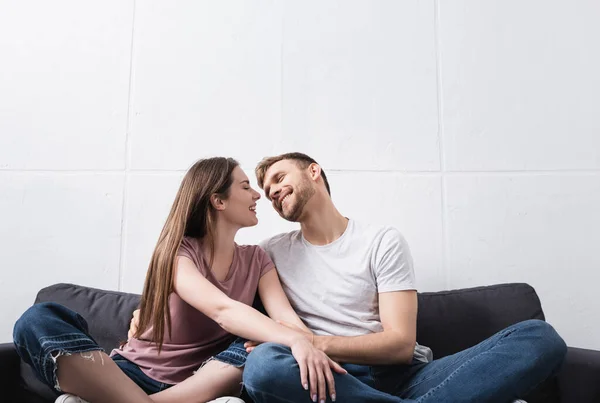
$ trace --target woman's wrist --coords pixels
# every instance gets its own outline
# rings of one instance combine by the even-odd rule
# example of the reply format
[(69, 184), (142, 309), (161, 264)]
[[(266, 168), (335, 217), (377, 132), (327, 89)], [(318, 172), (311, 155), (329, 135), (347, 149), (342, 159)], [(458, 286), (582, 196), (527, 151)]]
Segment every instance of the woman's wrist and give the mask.
[(292, 335), (289, 340), (289, 346), (291, 347), (295, 344), (301, 342), (301, 343), (310, 342), (310, 339), (299, 333), (294, 331), (295, 334)]
[(313, 335), (312, 343), (314, 347), (326, 353), (327, 355), (326, 348), (326, 344), (325, 342), (327, 338), (327, 336), (323, 336)]

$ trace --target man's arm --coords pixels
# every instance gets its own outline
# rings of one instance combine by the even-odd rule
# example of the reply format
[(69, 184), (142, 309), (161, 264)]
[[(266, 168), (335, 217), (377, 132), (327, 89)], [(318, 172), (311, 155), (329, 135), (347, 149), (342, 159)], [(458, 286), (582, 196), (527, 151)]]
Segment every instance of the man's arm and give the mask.
[(350, 337), (334, 336), (314, 336), (314, 345), (323, 351), (335, 361), (369, 365), (388, 364), (407, 364), (411, 362), (416, 344), (417, 292), (411, 291), (400, 291), (379, 293), (379, 309), (381, 322), (384, 328), (382, 332), (361, 336)]

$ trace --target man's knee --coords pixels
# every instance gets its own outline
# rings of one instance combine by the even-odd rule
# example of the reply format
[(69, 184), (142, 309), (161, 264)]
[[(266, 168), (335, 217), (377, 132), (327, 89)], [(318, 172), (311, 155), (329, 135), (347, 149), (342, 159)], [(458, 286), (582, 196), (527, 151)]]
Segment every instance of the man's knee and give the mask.
[(550, 365), (557, 366), (561, 364), (567, 352), (567, 347), (565, 342), (552, 326), (546, 322), (541, 320), (529, 320), (523, 323), (524, 327), (534, 340), (531, 344), (532, 352), (536, 355), (538, 360), (544, 361), (546, 365)]
[(287, 381), (287, 378), (298, 371), (295, 360), (292, 355), (289, 347), (274, 343), (263, 343), (255, 348), (248, 356), (243, 374), (243, 381), (247, 388), (256, 390), (265, 391), (269, 389), (278, 388), (282, 385), (275, 385)]

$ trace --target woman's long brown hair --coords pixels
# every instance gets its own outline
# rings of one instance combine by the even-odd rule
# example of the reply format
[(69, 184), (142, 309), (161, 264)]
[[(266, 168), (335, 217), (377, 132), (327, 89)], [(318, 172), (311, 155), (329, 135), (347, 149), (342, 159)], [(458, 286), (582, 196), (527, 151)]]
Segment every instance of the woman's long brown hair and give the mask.
[(210, 200), (211, 195), (216, 194), (224, 199), (228, 197), (232, 181), (232, 173), (238, 162), (230, 158), (217, 157), (200, 160), (195, 163), (186, 174), (183, 179), (165, 224), (162, 230), (152, 256), (146, 277), (140, 305), (140, 314), (138, 327), (135, 337), (139, 338), (152, 326), (151, 340), (158, 344), (159, 354), (162, 348), (165, 332), (165, 324), (171, 338), (171, 318), (169, 310), (169, 297), (173, 291), (175, 258), (184, 236), (202, 238), (209, 243), (211, 266), (214, 254), (214, 232), (215, 211)]

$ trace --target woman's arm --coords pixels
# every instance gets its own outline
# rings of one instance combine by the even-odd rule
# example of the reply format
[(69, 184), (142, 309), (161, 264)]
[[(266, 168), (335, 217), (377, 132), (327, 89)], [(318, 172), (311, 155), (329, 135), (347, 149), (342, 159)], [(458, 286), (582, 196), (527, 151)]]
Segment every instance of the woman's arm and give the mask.
[(226, 331), (241, 337), (262, 342), (276, 342), (290, 347), (301, 339), (309, 340), (300, 333), (280, 325), (249, 306), (245, 304), (230, 298), (211, 283), (200, 273), (192, 261), (188, 258), (181, 256), (177, 258), (174, 275), (174, 291), (186, 302), (216, 322)]
[(224, 330), (241, 337), (263, 342), (273, 342), (289, 346), (293, 355), (299, 366), (301, 383), (307, 391), (310, 387), (310, 396), (319, 396), (319, 400), (325, 400), (327, 389), (335, 397), (335, 389), (332, 369), (341, 374), (347, 373), (340, 365), (334, 362), (325, 354), (314, 347), (305, 334), (290, 329), (275, 322), (253, 308), (245, 304), (230, 298), (202, 276), (192, 261), (188, 258), (179, 256), (176, 261), (174, 277), (174, 291), (186, 302), (219, 324)]
[(288, 299), (283, 290), (276, 270), (271, 270), (261, 277), (258, 288), (259, 295), (264, 306), (268, 314), (273, 320), (285, 322), (295, 325), (301, 330), (307, 333), (312, 333), (305, 325), (295, 312), (290, 304)]

